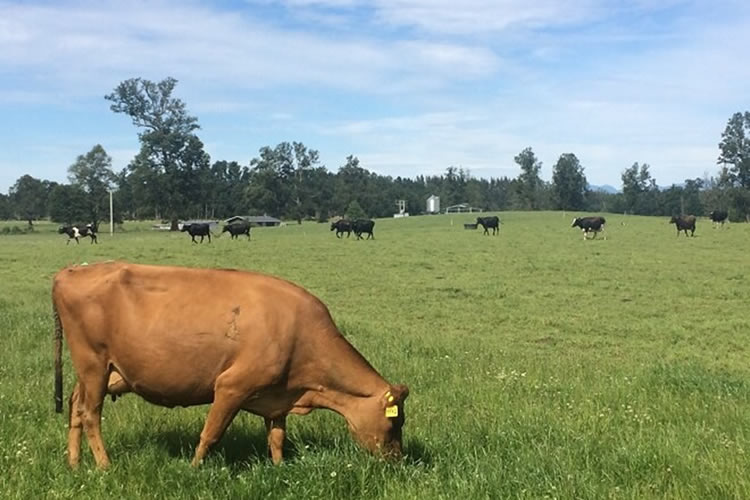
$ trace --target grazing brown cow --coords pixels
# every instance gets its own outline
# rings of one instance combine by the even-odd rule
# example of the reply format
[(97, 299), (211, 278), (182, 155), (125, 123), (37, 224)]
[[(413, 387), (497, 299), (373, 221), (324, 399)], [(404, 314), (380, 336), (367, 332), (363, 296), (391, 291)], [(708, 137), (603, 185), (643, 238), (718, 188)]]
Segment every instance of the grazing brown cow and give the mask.
[(339, 332), (324, 304), (302, 288), (281, 279), (257, 273), (229, 270), (153, 266), (109, 261), (95, 265), (65, 268), (55, 275), (52, 294), (55, 317), (55, 388), (56, 410), (62, 412), (62, 369), (61, 356), (63, 331), (69, 346), (77, 380), (70, 399), (70, 420), (68, 440), (68, 461), (72, 467), (79, 462), (82, 430), (86, 435), (98, 467), (105, 467), (110, 463), (99, 431), (104, 396), (134, 392), (153, 403), (169, 407), (211, 404), (192, 463), (198, 466), (211, 446), (219, 440), (239, 410), (245, 410), (265, 418), (270, 455), (276, 465), (281, 461), (287, 414), (306, 414), (317, 408), (331, 409), (344, 417), (354, 438), (372, 452), (395, 459), (401, 455), (405, 400), (409, 393), (405, 385), (390, 385)]

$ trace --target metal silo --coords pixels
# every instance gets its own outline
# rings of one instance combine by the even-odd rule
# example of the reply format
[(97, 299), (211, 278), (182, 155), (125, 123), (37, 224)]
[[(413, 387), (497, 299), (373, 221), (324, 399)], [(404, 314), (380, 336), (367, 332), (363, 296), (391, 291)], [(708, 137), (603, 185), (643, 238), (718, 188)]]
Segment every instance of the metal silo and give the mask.
[(432, 195), (427, 199), (426, 206), (426, 212), (435, 214), (440, 212), (440, 199), (437, 195)]

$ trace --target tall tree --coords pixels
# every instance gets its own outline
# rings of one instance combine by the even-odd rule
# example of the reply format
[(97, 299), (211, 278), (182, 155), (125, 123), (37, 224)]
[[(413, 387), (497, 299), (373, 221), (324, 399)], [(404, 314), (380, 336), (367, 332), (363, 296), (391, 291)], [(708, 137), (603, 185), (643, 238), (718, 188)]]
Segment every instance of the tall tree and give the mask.
[(80, 185), (72, 184), (70, 185), (57, 185), (50, 193), (48, 206), (51, 220), (57, 222), (61, 222), (67, 224), (81, 223), (88, 222), (91, 215), (89, 196)]
[(645, 163), (641, 165), (636, 161), (631, 167), (625, 170), (622, 174), (623, 190), (622, 188), (626, 210), (632, 213), (644, 215), (658, 213), (658, 201), (657, 199), (659, 191), (655, 181), (649, 172), (650, 166)]
[(196, 171), (209, 160), (208, 156), (203, 150), (203, 144), (194, 133), (199, 127), (197, 118), (188, 114), (185, 103), (172, 95), (177, 83), (176, 79), (169, 77), (157, 83), (139, 78), (133, 78), (120, 83), (113, 92), (104, 98), (114, 103), (109, 108), (116, 113), (124, 113), (131, 117), (134, 125), (140, 129), (139, 136), (141, 150), (131, 169), (151, 170), (161, 178), (161, 200), (167, 215), (171, 218), (172, 230), (177, 230), (179, 217), (187, 214), (191, 209), (191, 203), (203, 204), (203, 200), (192, 201), (197, 194)]
[(346, 163), (340, 167), (335, 176), (335, 185), (333, 207), (335, 214), (340, 215), (344, 214), (352, 201), (359, 200), (360, 196), (367, 190), (367, 184), (370, 176), (370, 172), (360, 166), (360, 161), (355, 155), (350, 155), (346, 157)]
[(226, 161), (222, 160), (214, 163), (211, 167), (211, 174), (214, 180), (212, 187), (214, 190), (211, 195), (211, 203), (216, 214), (225, 217), (237, 215), (246, 215), (248, 212), (248, 208), (245, 198), (245, 192), (249, 183), (250, 173), (249, 168), (241, 165), (235, 161)]
[(12, 218), (12, 211), (11, 204), (9, 196), (4, 194), (0, 193), (0, 219), (7, 220)]
[(309, 200), (312, 195), (310, 180), (311, 173), (319, 161), (319, 154), (316, 150), (308, 149), (303, 143), (297, 142), (290, 143), (282, 142), (272, 149), (268, 147), (261, 148), (259, 157), (251, 160), (251, 170), (250, 185), (247, 192), (252, 206), (277, 215), (284, 215), (294, 218), (300, 223), (303, 217), (314, 215), (314, 210), (310, 209)]
[(587, 183), (583, 168), (575, 154), (567, 153), (561, 155), (553, 168), (553, 174), (552, 178), (554, 198), (556, 208), (566, 210), (583, 210), (585, 205), (585, 200)]
[(116, 178), (112, 168), (112, 160), (101, 145), (97, 144), (86, 155), (79, 155), (76, 160), (68, 169), (68, 178), (72, 184), (81, 188), (88, 195), (85, 199), (90, 213), (85, 220), (96, 224), (103, 219), (108, 212), (108, 193), (113, 188)]
[(521, 173), (518, 177), (517, 189), (519, 201), (522, 208), (534, 210), (539, 208), (540, 196), (540, 192), (542, 188), (542, 181), (540, 177), (540, 171), (543, 164), (537, 159), (531, 147), (527, 147), (522, 152), (515, 156), (514, 160), (521, 168)]
[(18, 217), (28, 221), (29, 226), (33, 225), (33, 221), (43, 217), (47, 212), (46, 207), (48, 195), (51, 188), (49, 181), (43, 181), (35, 178), (29, 175), (22, 175), (9, 190), (10, 199)]
[(750, 188), (750, 110), (743, 113), (737, 112), (730, 118), (722, 135), (722, 139), (719, 145), (720, 151), (718, 162), (731, 165), (730, 172), (734, 181), (741, 187), (746, 189)]

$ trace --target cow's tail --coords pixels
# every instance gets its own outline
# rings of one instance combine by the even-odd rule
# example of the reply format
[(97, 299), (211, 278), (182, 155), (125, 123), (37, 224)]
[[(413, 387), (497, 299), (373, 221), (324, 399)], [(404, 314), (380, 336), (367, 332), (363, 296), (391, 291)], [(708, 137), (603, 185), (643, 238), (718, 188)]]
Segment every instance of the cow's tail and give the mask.
[(55, 326), (54, 333), (54, 340), (55, 376), (54, 385), (55, 409), (56, 413), (62, 413), (63, 403), (62, 395), (63, 389), (62, 356), (62, 350), (63, 332), (62, 325), (56, 305), (53, 299), (53, 313)]

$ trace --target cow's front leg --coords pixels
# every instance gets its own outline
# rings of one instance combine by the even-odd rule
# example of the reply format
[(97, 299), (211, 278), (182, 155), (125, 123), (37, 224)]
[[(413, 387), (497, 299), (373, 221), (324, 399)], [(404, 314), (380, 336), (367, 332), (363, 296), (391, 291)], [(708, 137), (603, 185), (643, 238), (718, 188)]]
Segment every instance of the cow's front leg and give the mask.
[(192, 462), (192, 466), (198, 466), (202, 461), (211, 446), (221, 439), (225, 431), (239, 410), (246, 397), (245, 393), (239, 392), (231, 387), (231, 385), (225, 385), (223, 380), (218, 380), (214, 396), (214, 401), (210, 409), (201, 434), (199, 443), (196, 449), (194, 458)]
[(283, 446), (285, 438), (285, 433), (286, 417), (282, 416), (273, 419), (265, 418), (265, 422), (267, 433), (267, 437), (269, 452), (274, 465), (279, 465), (283, 458)]

